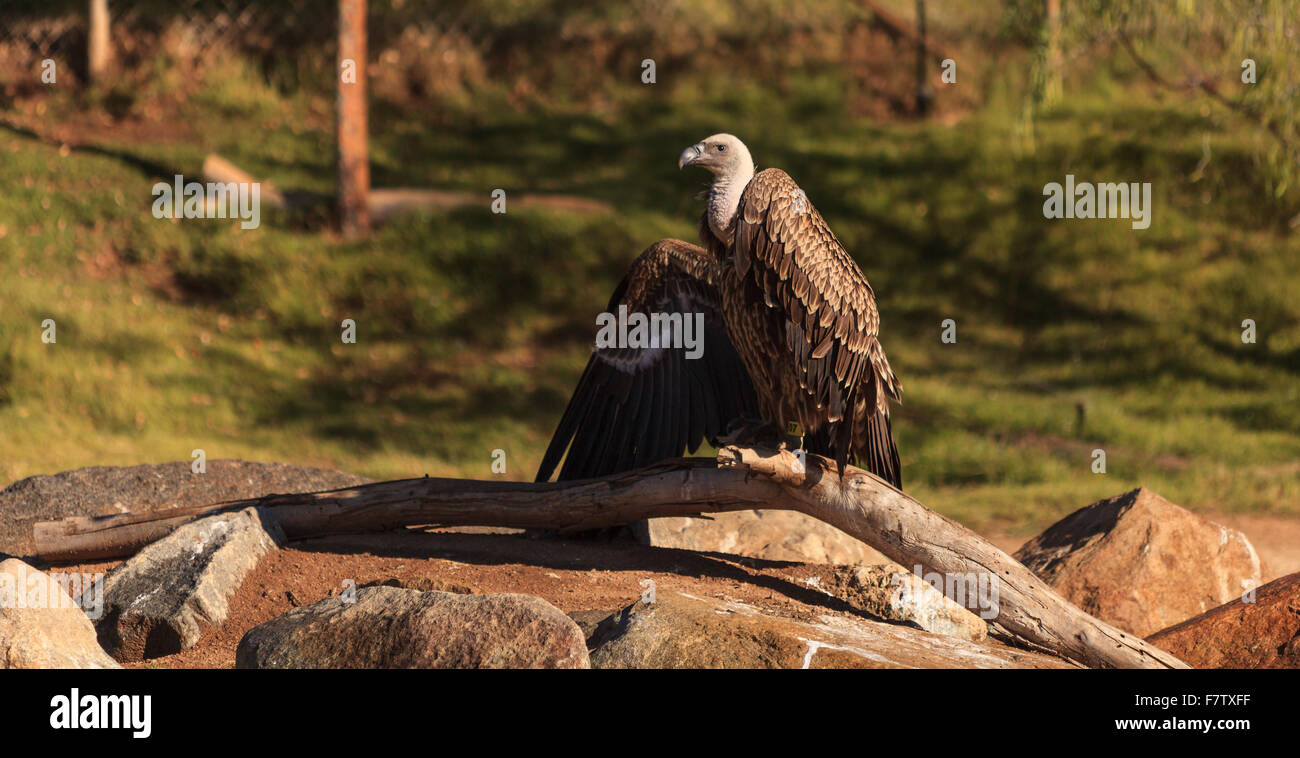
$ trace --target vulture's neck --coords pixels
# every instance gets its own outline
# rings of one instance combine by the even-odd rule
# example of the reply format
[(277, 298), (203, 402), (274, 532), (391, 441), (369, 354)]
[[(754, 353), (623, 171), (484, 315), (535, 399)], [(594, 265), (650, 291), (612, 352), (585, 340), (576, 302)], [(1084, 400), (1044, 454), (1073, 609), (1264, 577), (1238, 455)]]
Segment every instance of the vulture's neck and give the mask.
[(718, 176), (710, 188), (707, 210), (709, 226), (716, 237), (729, 247), (732, 241), (733, 223), (743, 191), (754, 176), (754, 168), (751, 161), (746, 161), (744, 165), (737, 170), (728, 174)]

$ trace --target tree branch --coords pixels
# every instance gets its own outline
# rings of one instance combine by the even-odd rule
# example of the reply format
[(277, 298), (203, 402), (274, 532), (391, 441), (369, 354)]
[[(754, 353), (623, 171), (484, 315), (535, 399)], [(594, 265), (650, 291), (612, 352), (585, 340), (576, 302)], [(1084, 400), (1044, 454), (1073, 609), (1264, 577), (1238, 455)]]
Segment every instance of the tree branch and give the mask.
[(1129, 56), (1142, 71), (1155, 83), (1165, 88), (1176, 90), (1198, 89), (1215, 101), (1232, 111), (1253, 121), (1271, 134), (1282, 147), (1290, 149), (1293, 145), (1274, 120), (1243, 102), (1230, 99), (1219, 92), (1214, 83), (1203, 76), (1190, 76), (1188, 84), (1180, 86), (1164, 78), (1153, 65), (1138, 53), (1129, 35), (1122, 32), (1117, 37)]

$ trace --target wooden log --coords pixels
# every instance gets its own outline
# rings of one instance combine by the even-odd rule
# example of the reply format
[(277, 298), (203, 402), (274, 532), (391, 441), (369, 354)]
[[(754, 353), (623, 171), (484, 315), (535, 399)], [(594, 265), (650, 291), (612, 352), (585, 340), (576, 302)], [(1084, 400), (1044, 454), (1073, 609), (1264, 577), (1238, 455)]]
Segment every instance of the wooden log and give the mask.
[(271, 182), (259, 180), (250, 174), (239, 168), (229, 161), (216, 154), (208, 154), (204, 160), (201, 171), (203, 176), (207, 181), (223, 183), (250, 184), (260, 184), (260, 201), (276, 208), (283, 209), (287, 207), (288, 203), (284, 194), (277, 189)]
[[(366, 207), (370, 226), (382, 225), (403, 214), (423, 210), (439, 211), (474, 206), (486, 208), (490, 201), (486, 196), (469, 192), (415, 188), (373, 188), (367, 190)], [(202, 165), (202, 176), (206, 181), (226, 183), (259, 183), (261, 200), (272, 207), (292, 211), (313, 207), (332, 201), (329, 196), (303, 191), (281, 191), (271, 181), (259, 179), (220, 155), (208, 153)], [(512, 208), (531, 208), (587, 215), (609, 212), (613, 209), (608, 203), (573, 195), (524, 193), (512, 198)]]
[[(376, 188), (369, 192), (369, 207), (372, 224), (382, 224), (402, 214), (419, 210), (444, 210), (453, 208), (477, 206), (486, 209), (491, 201), (487, 195), (465, 192), (415, 188)], [(583, 214), (595, 214), (610, 211), (612, 206), (600, 201), (571, 195), (553, 195), (521, 194), (510, 198), (511, 208), (539, 208)]]
[[(797, 510), (834, 525), (900, 563), (943, 575), (983, 575), (998, 588), (996, 625), (1028, 642), (1091, 667), (1186, 668), (1178, 659), (1077, 609), (1016, 560), (982, 538), (861, 469), (849, 467), (841, 479), (833, 462), (811, 455), (802, 466), (791, 453), (726, 447), (716, 459), (675, 459), (632, 472), (577, 482), (525, 483), (422, 478), (384, 482), (318, 493), (278, 495), (191, 508), (95, 517), (78, 517), (36, 524), (34, 537), (39, 557), (52, 561), (99, 559), (127, 555), (185, 522), (208, 513), (257, 505), (270, 510), (290, 539), (379, 531), (414, 525), (469, 525), (580, 530), (628, 523), (639, 519), (759, 508)], [(966, 606), (978, 611), (978, 600), (967, 593)]]
[[(372, 188), (367, 191), (367, 207), (371, 226), (382, 224), (402, 214), (419, 210), (444, 210), (471, 206), (488, 207), (489, 198), (485, 195), (466, 192), (416, 188)], [(207, 154), (202, 165), (202, 175), (206, 181), (226, 183), (260, 183), (262, 201), (275, 208), (297, 210), (328, 201), (328, 197), (308, 192), (286, 192), (279, 190), (271, 181), (261, 180), (217, 154)], [(611, 205), (594, 199), (570, 195), (525, 193), (512, 198), (512, 208), (536, 208), (582, 214), (596, 214), (611, 211)]]
[(184, 523), (210, 514), (254, 506), (266, 508), (279, 520), (289, 539), (386, 531), (407, 526), (442, 524), (556, 529), (574, 531), (624, 524), (645, 518), (752, 509), (760, 507), (790, 508), (772, 501), (782, 498), (778, 487), (754, 480), (746, 485), (743, 472), (719, 470), (716, 462), (709, 459), (673, 459), (650, 467), (589, 481), (537, 483), (425, 478), (388, 481), (315, 493), (283, 494), (206, 505), (143, 512), (67, 518), (34, 524), (36, 556), (51, 563), (125, 558)]

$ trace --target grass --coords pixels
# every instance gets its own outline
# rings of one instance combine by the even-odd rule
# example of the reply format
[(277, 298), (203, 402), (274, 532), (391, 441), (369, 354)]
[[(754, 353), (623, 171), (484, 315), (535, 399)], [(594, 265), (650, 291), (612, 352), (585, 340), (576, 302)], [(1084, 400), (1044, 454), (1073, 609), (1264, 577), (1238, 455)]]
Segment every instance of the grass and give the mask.
[[(673, 88), (671, 96), (634, 95), (599, 116), (569, 105), (521, 114), (491, 96), (448, 117), (377, 101), (372, 110), (374, 183), (467, 190), (484, 195), (483, 208), (406, 216), (360, 242), (342, 242), (307, 219), (264, 211), (261, 229), (242, 232), (234, 221), (156, 221), (149, 212), (154, 177), (197, 174), (203, 155), (212, 150), (287, 190), (332, 191), (330, 102), (265, 86), (251, 68), (234, 66), (174, 107), (184, 138), (96, 134), (100, 151), (64, 150), (21, 129), (0, 129), (0, 276), (6, 297), (0, 327), (0, 482), (79, 467), (186, 459), (199, 447), (211, 458), (231, 457), (330, 466), (382, 478), (423, 475), (491, 478), (492, 450), (506, 450), (508, 479), (530, 479), (586, 358), (595, 316), (632, 257), (660, 236), (692, 237), (703, 177), (676, 171), (679, 148), (724, 127), (743, 136), (763, 166), (781, 166), (794, 175), (863, 267), (879, 296), (884, 344), (906, 391), (895, 425), (907, 489), (925, 503), (976, 528), (1036, 529), (1089, 502), (1142, 484), (1197, 510), (1300, 515), (1300, 270), (1300, 243), (1285, 223), (1296, 197), (1271, 198), (1253, 157), (1254, 134), (1214, 131), (1199, 102), (1173, 100), (1106, 78), (1038, 116), (1036, 150), (1024, 155), (1010, 138), (1013, 108), (997, 100), (955, 124), (869, 122), (845, 117), (840, 83), (815, 70), (785, 98), (739, 76)], [(1136, 232), (1124, 221), (1045, 221), (1042, 186), (1068, 173), (1086, 181), (1151, 181), (1155, 202), (1152, 228)], [(615, 207), (603, 216), (488, 210), (489, 192), (498, 186), (510, 192), (562, 192), (599, 198)], [(46, 118), (72, 124), (85, 113), (73, 95), (51, 95)], [(1212, 132), (1212, 160), (1194, 182), (1206, 132)], [(339, 323), (356, 320), (358, 344), (341, 344)], [(1255, 345), (1238, 339), (1246, 317), (1258, 323)], [(942, 320), (957, 322), (957, 343), (940, 342)], [(42, 320), (57, 323), (57, 343), (42, 343)], [(1106, 474), (1092, 473), (1094, 448), (1106, 451)]]

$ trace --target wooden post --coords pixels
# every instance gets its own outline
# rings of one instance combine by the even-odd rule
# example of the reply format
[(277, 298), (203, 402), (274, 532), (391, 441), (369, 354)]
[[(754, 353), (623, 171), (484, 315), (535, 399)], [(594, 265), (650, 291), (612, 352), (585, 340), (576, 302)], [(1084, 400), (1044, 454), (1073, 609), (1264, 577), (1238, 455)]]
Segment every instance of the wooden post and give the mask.
[(89, 0), (89, 13), (87, 58), (89, 79), (93, 82), (99, 80), (108, 69), (112, 55), (110, 43), (110, 19), (107, 0)]
[(362, 236), (368, 232), (370, 224), (367, 200), (370, 182), (369, 168), (366, 82), (367, 38), (366, 24), (367, 0), (339, 0), (338, 40), (339, 62), (337, 73), (339, 78), (337, 135), (338, 143), (338, 196), (341, 232), (348, 237)]

